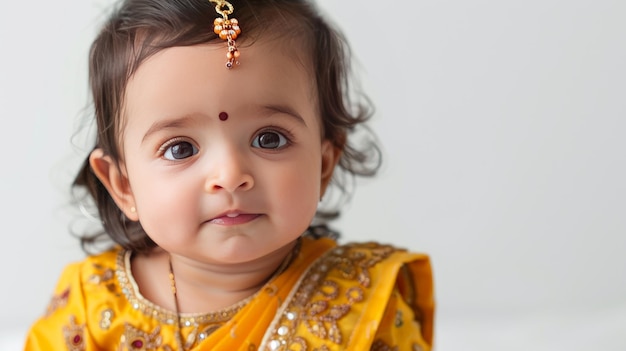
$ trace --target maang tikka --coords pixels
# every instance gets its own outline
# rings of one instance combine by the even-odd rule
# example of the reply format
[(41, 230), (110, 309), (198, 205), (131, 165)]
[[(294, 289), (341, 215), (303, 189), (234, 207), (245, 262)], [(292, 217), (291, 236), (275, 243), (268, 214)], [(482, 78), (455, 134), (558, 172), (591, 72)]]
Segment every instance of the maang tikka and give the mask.
[(226, 67), (229, 69), (233, 68), (234, 64), (239, 64), (238, 60), (240, 53), (237, 48), (235, 40), (241, 32), (237, 18), (229, 18), (228, 16), (233, 13), (234, 9), (233, 5), (229, 2), (224, 0), (209, 0), (217, 5), (215, 7), (216, 12), (223, 17), (219, 17), (214, 20), (214, 32), (222, 39), (227, 41), (228, 46)]

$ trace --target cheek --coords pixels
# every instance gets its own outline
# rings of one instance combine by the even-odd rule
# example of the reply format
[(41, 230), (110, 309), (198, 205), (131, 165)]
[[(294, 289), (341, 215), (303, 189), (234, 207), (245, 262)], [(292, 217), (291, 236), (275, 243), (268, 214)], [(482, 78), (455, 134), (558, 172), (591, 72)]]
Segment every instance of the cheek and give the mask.
[(306, 226), (308, 226), (317, 209), (320, 195), (320, 168), (314, 165), (320, 161), (311, 160), (308, 164), (301, 164), (294, 168), (298, 171), (277, 171), (272, 180), (273, 185), (272, 196), (274, 200), (274, 205), (280, 208), (283, 215), (286, 220), (296, 220), (306, 222)]
[(136, 168), (135, 172), (129, 171), (132, 189), (141, 225), (151, 238), (157, 242), (177, 231), (185, 231), (184, 225), (193, 223), (197, 210), (194, 206), (198, 203), (189, 195), (194, 193), (190, 187), (190, 183), (167, 180)]

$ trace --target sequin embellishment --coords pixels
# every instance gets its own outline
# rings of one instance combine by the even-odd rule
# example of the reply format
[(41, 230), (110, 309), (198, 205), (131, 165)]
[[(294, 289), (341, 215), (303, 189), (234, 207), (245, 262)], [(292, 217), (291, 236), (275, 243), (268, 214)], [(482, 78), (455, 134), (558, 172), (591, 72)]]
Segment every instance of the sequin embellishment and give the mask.
[(84, 334), (85, 324), (77, 324), (75, 316), (70, 316), (70, 320), (69, 325), (63, 328), (64, 337), (67, 347), (68, 351), (81, 351), (85, 350), (85, 343)]
[[(321, 259), (316, 262), (306, 274), (285, 309), (263, 349), (265, 351), (310, 350), (308, 343), (303, 337), (297, 334), (298, 326), (303, 325), (308, 332), (323, 342), (329, 342), (336, 345), (342, 345), (344, 337), (338, 322), (349, 313), (353, 305), (362, 302), (366, 296), (371, 280), (369, 269), (390, 255), (398, 249), (391, 246), (374, 243), (358, 243), (336, 247), (325, 254)], [(353, 281), (349, 288), (342, 287), (336, 280)], [(329, 350), (323, 343), (319, 348), (314, 350)]]
[(45, 316), (49, 316), (58, 309), (67, 305), (68, 300), (70, 295), (70, 289), (69, 287), (63, 291), (59, 294), (52, 297), (49, 303), (45, 313)]
[(126, 323), (124, 333), (121, 337), (120, 341), (121, 341), (122, 350), (135, 351), (154, 350), (161, 346), (162, 339), (160, 335), (160, 327), (155, 328), (152, 333), (146, 333)]

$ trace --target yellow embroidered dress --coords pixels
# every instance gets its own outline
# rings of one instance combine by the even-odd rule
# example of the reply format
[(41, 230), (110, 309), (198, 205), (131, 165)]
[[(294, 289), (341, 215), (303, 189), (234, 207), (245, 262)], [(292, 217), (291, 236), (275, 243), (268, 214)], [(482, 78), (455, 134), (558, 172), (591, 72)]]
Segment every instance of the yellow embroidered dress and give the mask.
[(176, 314), (152, 303), (141, 296), (130, 271), (130, 252), (115, 249), (68, 266), (63, 272), (47, 311), (31, 328), (27, 336), (25, 350), (134, 350), (177, 350), (178, 317), (180, 321), (183, 347), (187, 350), (270, 351), (393, 350), (401, 351), (430, 350), (432, 345), (434, 304), (431, 267), (427, 256), (375, 243), (357, 243), (338, 246), (330, 239), (314, 239), (303, 237), (300, 252), (284, 272), (271, 280), (253, 296), (228, 309), (208, 314)]

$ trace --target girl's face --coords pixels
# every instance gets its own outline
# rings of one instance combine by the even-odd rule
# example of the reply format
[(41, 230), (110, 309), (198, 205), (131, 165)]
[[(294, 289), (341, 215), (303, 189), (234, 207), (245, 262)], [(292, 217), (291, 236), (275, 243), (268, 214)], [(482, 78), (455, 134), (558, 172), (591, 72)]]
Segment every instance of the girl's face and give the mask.
[(328, 140), (323, 140), (312, 76), (304, 69), (301, 61), (292, 57), (297, 51), (277, 42), (260, 41), (242, 49), (241, 64), (229, 71), (225, 66), (226, 44), (213, 44), (165, 49), (143, 63), (127, 84), (124, 110), (124, 129), (121, 137), (124, 159), (119, 185), (108, 186), (118, 204), (131, 219), (139, 220), (148, 235), (161, 247), (167, 251), (209, 263), (243, 263), (262, 258), (288, 245), (305, 231), (315, 214), (319, 200), (332, 174), (339, 153)]

